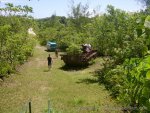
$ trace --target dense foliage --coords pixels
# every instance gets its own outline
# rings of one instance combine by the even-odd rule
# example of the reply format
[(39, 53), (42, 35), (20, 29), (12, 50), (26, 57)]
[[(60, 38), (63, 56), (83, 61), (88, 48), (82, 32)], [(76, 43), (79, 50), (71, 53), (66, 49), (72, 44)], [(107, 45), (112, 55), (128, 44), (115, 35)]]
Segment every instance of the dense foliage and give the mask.
[(14, 71), (18, 65), (23, 63), (23, 62), (27, 60), (28, 57), (32, 55), (34, 44), (35, 46), (35, 40), (32, 36), (28, 34), (28, 30), (29, 28), (34, 26), (34, 24), (33, 19), (27, 16), (28, 12), (32, 12), (32, 8), (31, 8), (27, 6), (20, 7), (22, 6), (14, 6), (13, 4), (7, 3), (4, 8), (0, 8), (0, 48), (0, 76), (4, 76)]
[(149, 53), (150, 47), (150, 18), (149, 13), (150, 15), (149, 9), (148, 2), (144, 1), (146, 4), (147, 8), (139, 12), (131, 13), (123, 11), (119, 9), (115, 9), (113, 6), (109, 5), (105, 14), (91, 16), (91, 15), (88, 9), (88, 5), (83, 6), (81, 3), (76, 6), (72, 5), (71, 7), (71, 11), (68, 18), (63, 17), (59, 17), (55, 15), (53, 15), (49, 18), (38, 20), (40, 30), (39, 37), (41, 43), (45, 45), (48, 40), (57, 42), (60, 49), (67, 50), (68, 54), (80, 53), (80, 45), (84, 43), (90, 43), (93, 48), (97, 49), (99, 53), (104, 59), (103, 69), (96, 72), (101, 83), (105, 84), (106, 88), (112, 92), (112, 96), (117, 98), (124, 106), (124, 110), (132, 112), (146, 112), (150, 111), (150, 78), (150, 57)]
[[(131, 14), (117, 9), (115, 9), (111, 6), (108, 6), (107, 14), (105, 14), (101, 17), (99, 17), (97, 21), (96, 19), (95, 29), (95, 35), (97, 34), (96, 39), (97, 37), (97, 46), (99, 51), (102, 55), (109, 56), (109, 58), (105, 59), (104, 68), (98, 72), (99, 81), (105, 84), (107, 89), (111, 90), (112, 92), (112, 96), (116, 97), (117, 99), (123, 103), (125, 107), (124, 110), (128, 110), (128, 111), (137, 113), (138, 112), (146, 112), (150, 111), (150, 93), (149, 84), (150, 86), (149, 71), (150, 67), (149, 66), (150, 62), (149, 58), (150, 58), (149, 52), (150, 46), (150, 24), (149, 17), (147, 14), (147, 9), (146, 12), (142, 11), (141, 13), (135, 13)], [(101, 29), (96, 31), (96, 30), (97, 28)]]
[(75, 44), (71, 44), (66, 50), (66, 52), (70, 55), (80, 55), (82, 52), (80, 47)]
[[(76, 6), (73, 3), (68, 18), (64, 17), (56, 16), (55, 14), (48, 18), (40, 19), (37, 20), (38, 28), (38, 38), (41, 44), (44, 45), (49, 41), (57, 42), (59, 49), (65, 50), (69, 54), (80, 54), (81, 52), (80, 46), (84, 43), (90, 43), (94, 49), (97, 49), (99, 53), (104, 59), (103, 69), (97, 71), (99, 82), (105, 84), (106, 88), (112, 92), (112, 96), (118, 99), (124, 106), (124, 110), (137, 113), (138, 112), (150, 112), (150, 15), (149, 0), (138, 0), (145, 3), (146, 9), (139, 12), (131, 13), (123, 11), (119, 9), (115, 9), (113, 6), (109, 5), (105, 14), (99, 15), (94, 15), (94, 10), (93, 13), (89, 12), (89, 8), (88, 5), (83, 6), (81, 3)], [(28, 57), (32, 55), (33, 49), (35, 42), (34, 38), (28, 35), (27, 31), (30, 27), (34, 28), (35, 24), (32, 18), (28, 16), (27, 17), (28, 13), (32, 12), (32, 8), (27, 6), (15, 6), (12, 4), (6, 4), (6, 8), (0, 8), (0, 76), (6, 75), (15, 70), (16, 66), (24, 62)]]
[(39, 39), (42, 45), (45, 45), (47, 41), (54, 41), (58, 43), (60, 49), (66, 50), (66, 48), (73, 44), (80, 45), (84, 43), (90, 43), (92, 39), (91, 38), (89, 32), (87, 32), (88, 27), (92, 20), (92, 18), (89, 18), (90, 14), (88, 11), (88, 5), (84, 6), (81, 4), (76, 5), (78, 6), (72, 6), (71, 9), (71, 13), (69, 14), (69, 18), (56, 16), (55, 14), (50, 17), (51, 18), (46, 18), (37, 20), (40, 29), (39, 34)]

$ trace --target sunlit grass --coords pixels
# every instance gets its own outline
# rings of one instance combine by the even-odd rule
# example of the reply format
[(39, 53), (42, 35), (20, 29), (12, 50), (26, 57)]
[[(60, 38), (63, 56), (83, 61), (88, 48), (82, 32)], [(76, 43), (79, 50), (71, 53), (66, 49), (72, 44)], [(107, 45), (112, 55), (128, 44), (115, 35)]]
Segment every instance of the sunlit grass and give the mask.
[(101, 64), (102, 60), (101, 58), (96, 58), (95, 63), (84, 69), (78, 70), (63, 70), (62, 68), (64, 64), (62, 60), (55, 58), (55, 54), (52, 52), (50, 53), (53, 58), (53, 63), (52, 68), (49, 72), (47, 65), (47, 58), (48, 54), (43, 47), (37, 46), (35, 50), (34, 56), (26, 63), (20, 68), (19, 74), (13, 75), (10, 77), (5, 79), (5, 81), (0, 88), (0, 113), (19, 113), (24, 110), (26, 106), (28, 101), (31, 100), (32, 102), (32, 109), (33, 113), (46, 113), (48, 108), (47, 100), (48, 102), (49, 98), (51, 103), (51, 107), (55, 112), (62, 113), (118, 113), (121, 111), (115, 110), (116, 111), (111, 110), (114, 106), (118, 106), (114, 101), (109, 95), (109, 93), (105, 90), (104, 86), (100, 85), (97, 80), (93, 75), (95, 70), (101, 68)]

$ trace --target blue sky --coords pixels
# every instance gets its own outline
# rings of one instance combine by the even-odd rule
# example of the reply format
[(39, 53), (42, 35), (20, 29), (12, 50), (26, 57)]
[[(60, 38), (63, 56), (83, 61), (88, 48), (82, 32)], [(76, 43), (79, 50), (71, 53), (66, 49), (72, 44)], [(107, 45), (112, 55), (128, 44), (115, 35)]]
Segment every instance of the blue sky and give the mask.
[[(1, 6), (6, 3), (13, 3), (15, 5), (27, 5), (33, 8), (34, 13), (32, 15), (33, 17), (38, 18), (50, 17), (52, 14), (56, 14), (58, 16), (67, 16), (69, 12), (71, 2), (70, 1), (72, 0), (29, 0), (0, 0), (1, 1), (0, 6)], [(106, 10), (107, 5), (110, 4), (116, 7), (117, 8), (128, 11), (132, 12), (137, 11), (138, 11), (143, 8), (142, 5), (135, 0), (74, 0), (75, 4), (81, 3), (84, 4), (88, 3), (89, 4), (89, 8), (90, 10), (94, 9), (98, 9), (99, 13), (104, 13)]]

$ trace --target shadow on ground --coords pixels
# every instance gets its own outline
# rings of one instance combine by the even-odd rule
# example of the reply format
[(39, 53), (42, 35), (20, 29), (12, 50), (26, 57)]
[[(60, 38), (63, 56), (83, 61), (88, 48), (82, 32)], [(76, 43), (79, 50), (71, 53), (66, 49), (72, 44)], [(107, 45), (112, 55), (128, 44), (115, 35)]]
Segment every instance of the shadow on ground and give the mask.
[(101, 82), (99, 79), (99, 72), (102, 70), (97, 70), (93, 72), (88, 72), (92, 75), (90, 76), (94, 76), (91, 78), (77, 79), (79, 80), (75, 83), (81, 84), (79, 83), (91, 84), (98, 83), (100, 86)]
[(45, 49), (44, 51), (49, 52), (56, 52), (53, 50), (49, 50)]
[(50, 70), (49, 69), (45, 69), (45, 70), (42, 71), (44, 72), (49, 72)]
[(79, 84), (80, 83), (90, 84), (99, 83), (98, 79), (95, 79), (88, 78), (84, 79), (79, 79), (79, 81), (75, 82)]
[(59, 68), (60, 69), (66, 71), (76, 71), (83, 70), (89, 67), (87, 66), (69, 66), (65, 65)]

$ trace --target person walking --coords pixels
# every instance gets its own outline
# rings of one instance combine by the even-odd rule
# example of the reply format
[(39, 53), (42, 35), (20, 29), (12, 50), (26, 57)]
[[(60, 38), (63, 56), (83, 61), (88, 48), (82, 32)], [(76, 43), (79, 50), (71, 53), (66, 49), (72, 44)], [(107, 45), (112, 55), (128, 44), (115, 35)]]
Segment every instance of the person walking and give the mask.
[(57, 59), (58, 57), (58, 49), (55, 49), (55, 55)]
[(52, 66), (52, 59), (50, 55), (50, 53), (48, 57), (47, 56), (48, 66), (48, 70), (50, 70)]

